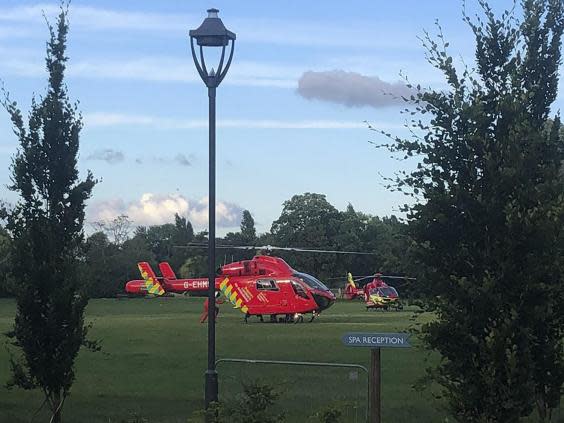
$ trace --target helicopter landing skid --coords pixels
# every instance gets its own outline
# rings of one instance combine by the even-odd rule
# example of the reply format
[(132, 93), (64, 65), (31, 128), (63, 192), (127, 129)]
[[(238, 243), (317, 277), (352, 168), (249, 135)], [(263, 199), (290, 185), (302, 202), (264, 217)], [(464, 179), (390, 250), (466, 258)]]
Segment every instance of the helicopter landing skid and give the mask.
[[(302, 323), (305, 321), (303, 313), (297, 313), (293, 315), (291, 314), (287, 314), (283, 317), (278, 317), (278, 315), (270, 315), (269, 323)], [(249, 324), (249, 318), (253, 316), (253, 315), (247, 313), (244, 317), (245, 324)], [(313, 322), (314, 320), (319, 314), (318, 312), (313, 312), (309, 322)], [(257, 315), (261, 323), (265, 322), (263, 315)]]

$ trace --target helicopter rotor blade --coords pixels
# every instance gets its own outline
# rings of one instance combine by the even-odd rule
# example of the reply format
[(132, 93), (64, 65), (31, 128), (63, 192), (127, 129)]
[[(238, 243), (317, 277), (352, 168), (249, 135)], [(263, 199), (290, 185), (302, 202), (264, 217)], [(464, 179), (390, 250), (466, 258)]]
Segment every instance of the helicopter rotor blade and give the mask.
[(401, 276), (390, 275), (376, 274), (372, 274), (374, 275), (362, 276), (353, 276), (353, 278), (360, 278), (356, 280), (359, 280), (378, 277), (380, 278), (393, 279), (411, 280), (415, 280), (417, 279), (413, 277)]
[[(383, 275), (379, 274), (378, 277), (390, 279), (414, 280), (417, 280), (417, 278), (411, 277), (397, 276), (387, 275)], [(376, 273), (372, 275), (364, 276), (353, 276), (353, 281), (355, 282), (367, 279), (376, 277)], [(338, 277), (326, 278), (326, 280), (335, 280), (344, 279), (348, 278), (345, 276), (341, 276), (343, 277)]]
[(396, 279), (413, 280), (417, 280), (417, 278), (411, 277), (396, 276), (384, 275), (380, 275), (380, 277), (391, 279)]
[[(375, 277), (373, 276), (375, 275), (371, 275), (367, 276), (351, 276), (353, 277), (353, 281), (357, 281), (366, 279)], [(326, 280), (332, 280), (347, 279), (347, 276), (342, 276), (340, 277), (336, 277), (326, 278)]]
[(257, 247), (260, 249), (264, 249), (268, 250), (270, 249), (275, 250), (279, 250), (295, 252), (306, 252), (317, 253), (338, 254), (343, 254), (366, 255), (375, 255), (378, 253), (367, 252), (345, 251), (334, 250), (316, 249), (311, 249), (292, 247), (282, 247), (266, 246), (264, 247)]
[[(253, 250), (257, 248), (258, 247), (252, 246), (238, 246), (220, 245), (216, 245), (215, 248), (218, 249), (232, 249)], [(189, 243), (185, 245), (175, 245), (174, 248), (208, 248), (208, 244), (207, 242), (205, 243)]]
[[(335, 250), (313, 249), (309, 249), (293, 247), (279, 247), (270, 245), (260, 246), (248, 246), (226, 245), (216, 245), (216, 249), (230, 249), (253, 250), (261, 250), (270, 251), (277, 250), (295, 252), (327, 253), (328, 254), (343, 254), (366, 255), (375, 255), (378, 253), (366, 252), (344, 251)], [(208, 244), (206, 241), (201, 243), (189, 243), (185, 245), (181, 246), (174, 246), (177, 248), (207, 248)]]

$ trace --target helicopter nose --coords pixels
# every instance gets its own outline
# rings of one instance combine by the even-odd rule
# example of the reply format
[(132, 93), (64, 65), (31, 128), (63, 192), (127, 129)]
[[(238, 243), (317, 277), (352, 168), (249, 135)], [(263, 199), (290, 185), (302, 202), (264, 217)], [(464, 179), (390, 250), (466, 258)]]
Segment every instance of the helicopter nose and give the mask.
[(312, 294), (313, 297), (320, 310), (324, 310), (330, 307), (335, 301), (335, 297), (333, 293), (329, 291), (327, 292), (317, 292)]

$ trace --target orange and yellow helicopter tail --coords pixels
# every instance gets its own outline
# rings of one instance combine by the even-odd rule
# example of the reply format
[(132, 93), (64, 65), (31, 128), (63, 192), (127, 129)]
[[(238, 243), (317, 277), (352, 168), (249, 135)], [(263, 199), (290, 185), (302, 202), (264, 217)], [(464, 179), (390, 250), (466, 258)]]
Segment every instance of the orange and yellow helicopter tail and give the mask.
[(247, 314), (248, 310), (244, 297), (235, 286), (230, 282), (227, 276), (219, 285), (220, 289), (223, 294), (236, 308), (240, 309), (241, 313)]
[(164, 295), (165, 291), (162, 286), (159, 282), (157, 278), (149, 264), (150, 263), (144, 262), (139, 262), (138, 267), (141, 275), (145, 282), (145, 286), (147, 290), (147, 293), (159, 296)]
[(355, 282), (354, 282), (352, 274), (349, 272), (347, 275), (347, 280), (350, 285), (355, 289), (357, 288)]

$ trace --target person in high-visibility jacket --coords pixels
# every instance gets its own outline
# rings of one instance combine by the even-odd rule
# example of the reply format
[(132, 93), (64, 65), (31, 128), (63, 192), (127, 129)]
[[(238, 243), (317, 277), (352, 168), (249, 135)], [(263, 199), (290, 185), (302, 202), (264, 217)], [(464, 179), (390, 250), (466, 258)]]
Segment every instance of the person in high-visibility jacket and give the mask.
[[(204, 303), (204, 309), (200, 317), (200, 323), (204, 323), (207, 319), (208, 318), (209, 304), (209, 300), (207, 297)], [(215, 292), (215, 316), (216, 320), (219, 313), (219, 305), (224, 303), (224, 301), (219, 299), (220, 294), (219, 292)]]

